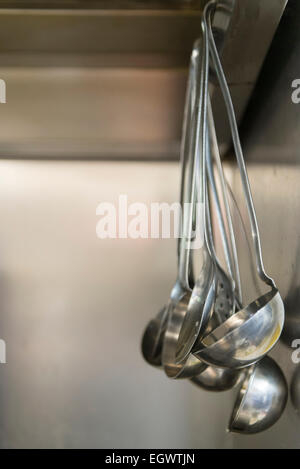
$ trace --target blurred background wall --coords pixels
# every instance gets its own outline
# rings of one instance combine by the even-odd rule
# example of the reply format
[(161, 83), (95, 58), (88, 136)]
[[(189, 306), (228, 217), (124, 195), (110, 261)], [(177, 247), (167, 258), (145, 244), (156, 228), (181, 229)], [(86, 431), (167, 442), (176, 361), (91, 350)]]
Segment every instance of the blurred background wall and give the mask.
[[(139, 448), (209, 448), (270, 447), (299, 448), (299, 418), (290, 401), (283, 416), (275, 426), (263, 434), (247, 437), (228, 434), (226, 428), (234, 400), (235, 390), (219, 394), (211, 394), (198, 389), (188, 382), (173, 382), (144, 362), (140, 353), (140, 340), (145, 324), (165, 303), (175, 278), (176, 248), (174, 240), (99, 240), (96, 235), (96, 208), (100, 202), (117, 202), (119, 194), (127, 194), (129, 202), (173, 202), (178, 200), (179, 166), (177, 161), (188, 52), (192, 35), (188, 37), (180, 54), (148, 54), (147, 58), (124, 53), (125, 66), (114, 66), (116, 57), (96, 50), (90, 56), (63, 49), (58, 56), (46, 50), (32, 51), (29, 36), (27, 53), (12, 47), (10, 53), (0, 50), (0, 77), (7, 81), (7, 103), (0, 106), (0, 294), (0, 337), (7, 343), (7, 365), (0, 364), (0, 447), (5, 448)], [(291, 80), (299, 76), (299, 28), (295, 27), (300, 10), (287, 9), (261, 75), (242, 128), (251, 181), (261, 230), (266, 267), (272, 273), (287, 303), (287, 324), (282, 342), (272, 352), (290, 382), (297, 368), (291, 361), (291, 340), (300, 336), (299, 323), (299, 162), (299, 107), (291, 102)], [(233, 160), (227, 158), (227, 173), (237, 197), (241, 201), (239, 182)], [(241, 235), (239, 241), (243, 272), (246, 279), (247, 255)], [(197, 14), (188, 12), (196, 29)]]

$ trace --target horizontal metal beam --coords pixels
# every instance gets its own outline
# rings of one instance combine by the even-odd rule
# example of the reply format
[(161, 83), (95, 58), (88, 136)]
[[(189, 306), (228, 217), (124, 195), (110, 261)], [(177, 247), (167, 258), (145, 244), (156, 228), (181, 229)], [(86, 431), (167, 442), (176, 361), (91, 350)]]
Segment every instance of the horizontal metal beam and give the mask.
[[(0, 78), (5, 79), (7, 86), (7, 104), (0, 106), (0, 157), (58, 157), (91, 158), (128, 158), (132, 155), (147, 159), (159, 155), (164, 159), (178, 158), (178, 154), (188, 61), (194, 40), (199, 36), (201, 9), (100, 9), (12, 9), (0, 9)], [(229, 82), (238, 119), (242, 117), (286, 2), (282, 0), (236, 0), (236, 6), (222, 56), (225, 71)], [(219, 139), (224, 149), (231, 143), (220, 93), (216, 87), (213, 102)], [(195, 2), (180, 2), (192, 6)]]

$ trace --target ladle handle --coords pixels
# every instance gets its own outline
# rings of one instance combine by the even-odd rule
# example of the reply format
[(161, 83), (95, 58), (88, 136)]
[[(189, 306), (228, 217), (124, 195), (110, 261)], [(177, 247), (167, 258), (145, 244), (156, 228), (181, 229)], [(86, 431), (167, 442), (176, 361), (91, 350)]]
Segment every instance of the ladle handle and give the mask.
[[(205, 81), (208, 74), (208, 64), (209, 54), (207, 33), (206, 40), (201, 41), (199, 38), (195, 44), (191, 59), (194, 64), (195, 82), (194, 91), (195, 89), (194, 98), (195, 96), (191, 122), (191, 144), (189, 150), (189, 159), (190, 163), (187, 196), (189, 204), (184, 210), (182, 239), (180, 243), (179, 268), (179, 280), (183, 287), (189, 287), (189, 264), (191, 253), (191, 247), (194, 215), (196, 208), (196, 203), (205, 201), (204, 185), (200, 183), (200, 190), (196, 193), (196, 186), (197, 166), (199, 162), (201, 174), (205, 171), (205, 165), (203, 161), (205, 152), (205, 137), (203, 138), (204, 133), (202, 116), (205, 97), (203, 91), (203, 87), (205, 87)], [(202, 179), (205, 185), (205, 173)], [(201, 48), (201, 58), (200, 55), (200, 46)]]
[(206, 13), (204, 17), (204, 21), (207, 25), (210, 44), (210, 51), (214, 67), (216, 72), (223, 96), (229, 120), (232, 136), (236, 157), (240, 173), (251, 226), (251, 231), (254, 247), (258, 274), (262, 281), (274, 288), (276, 288), (274, 281), (266, 274), (263, 263), (259, 230), (257, 222), (255, 210), (251, 192), (248, 176), (245, 164), (239, 136), (235, 114), (228, 86), (218, 54), (212, 31), (211, 16), (212, 11), (215, 7), (215, 2), (207, 5)]
[[(180, 230), (177, 241), (177, 249), (178, 267), (179, 269), (180, 259), (181, 237), (183, 234), (183, 221), (186, 198), (185, 190), (186, 192), (186, 178), (187, 168), (189, 161), (190, 144), (191, 134), (191, 126), (193, 105), (195, 100), (195, 62), (191, 57), (189, 69), (188, 80), (185, 99), (184, 114), (183, 120), (182, 135), (180, 153), (181, 169), (180, 192), (180, 205), (181, 209)], [(189, 279), (189, 285), (194, 283), (192, 263), (192, 258), (190, 258), (189, 265), (189, 271), (188, 275)]]
[[(220, 156), (214, 120), (211, 105), (210, 97), (208, 95), (208, 120), (210, 144), (211, 153), (213, 158), (209, 158), (207, 164), (208, 173), (215, 200), (224, 252), (230, 277), (235, 279), (238, 299), (241, 305), (242, 301), (242, 295), (240, 275), (238, 259), (235, 236), (233, 226), (231, 213), (228, 200), (223, 168)], [(230, 243), (228, 240), (223, 217), (221, 207), (219, 196), (217, 189), (214, 175), (212, 159), (215, 161), (218, 175), (220, 183), (222, 196), (229, 234)]]
[[(224, 220), (221, 208), (220, 198), (217, 190), (213, 167), (212, 162), (212, 155), (210, 146), (207, 155), (206, 159), (207, 169), (207, 173), (210, 185), (211, 191), (213, 195), (215, 204), (218, 221), (223, 247), (226, 262), (229, 273), (232, 280), (232, 290), (234, 291), (235, 287), (233, 279), (233, 266), (232, 261), (231, 250), (228, 242)], [(211, 242), (212, 245), (213, 255), (219, 264), (214, 248), (213, 243)], [(211, 221), (210, 222), (211, 239), (213, 240)]]

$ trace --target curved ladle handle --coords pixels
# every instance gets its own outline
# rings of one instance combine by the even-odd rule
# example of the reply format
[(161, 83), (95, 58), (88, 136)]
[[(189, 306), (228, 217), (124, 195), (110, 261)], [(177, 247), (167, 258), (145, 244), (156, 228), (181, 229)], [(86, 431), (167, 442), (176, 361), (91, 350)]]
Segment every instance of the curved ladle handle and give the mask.
[(207, 25), (210, 45), (210, 51), (214, 67), (216, 72), (223, 96), (229, 120), (236, 157), (240, 173), (250, 221), (256, 260), (257, 270), (262, 281), (274, 288), (276, 288), (274, 280), (266, 274), (263, 263), (259, 230), (253, 201), (248, 177), (240, 141), (235, 114), (228, 86), (218, 54), (212, 31), (211, 16), (213, 9), (215, 9), (215, 2), (207, 5), (206, 13), (204, 17), (204, 21)]
[[(180, 244), (179, 267), (179, 280), (183, 287), (189, 287), (189, 267), (191, 252), (191, 248), (194, 214), (196, 207), (196, 202), (204, 202), (204, 194), (202, 185), (200, 183), (201, 191), (196, 193), (197, 189), (196, 184), (197, 168), (198, 160), (203, 165), (205, 138), (203, 142), (203, 120), (201, 117), (203, 114), (203, 101), (205, 101), (202, 90), (204, 85), (205, 77), (208, 73), (209, 50), (208, 47), (208, 39), (201, 41), (199, 38), (195, 43), (191, 59), (194, 64), (195, 81), (194, 92), (194, 103), (191, 121), (191, 130), (189, 152), (189, 174), (187, 195), (188, 207), (184, 207), (182, 238)], [(201, 178), (205, 180), (205, 175)]]
[[(206, 159), (207, 169), (207, 173), (211, 189), (214, 199), (218, 221), (218, 224), (220, 231), (225, 258), (229, 274), (232, 291), (234, 296), (235, 284), (233, 270), (233, 265), (231, 252), (231, 248), (228, 241), (227, 236), (223, 215), (222, 213), (219, 195), (217, 190), (213, 167), (212, 162), (212, 158), (211, 149), (209, 145)], [(211, 222), (211, 218), (208, 222), (210, 239), (209, 244), (213, 258), (218, 265), (220, 264), (215, 251), (213, 237)], [(207, 211), (210, 210), (208, 206)]]

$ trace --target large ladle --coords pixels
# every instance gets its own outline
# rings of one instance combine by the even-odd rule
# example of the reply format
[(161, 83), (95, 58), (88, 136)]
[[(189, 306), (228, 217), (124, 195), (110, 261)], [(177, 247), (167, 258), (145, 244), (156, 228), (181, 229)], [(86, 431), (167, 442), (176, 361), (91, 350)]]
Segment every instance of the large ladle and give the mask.
[[(199, 101), (202, 105), (198, 116), (200, 128), (201, 147), (200, 156), (196, 159), (193, 177), (196, 173), (199, 186), (197, 193), (205, 208), (205, 225), (204, 266), (197, 280), (191, 296), (187, 295), (171, 309), (168, 323), (169, 327), (165, 334), (163, 349), (163, 362), (166, 373), (171, 377), (178, 377), (178, 373), (188, 360), (189, 347), (201, 336), (201, 321), (199, 321), (199, 304), (205, 300), (210, 305), (213, 299), (211, 295), (216, 294), (217, 300), (214, 314), (220, 323), (234, 312), (234, 290), (230, 281), (218, 262), (213, 246), (212, 235), (208, 213), (206, 190), (206, 165), (205, 156), (208, 152), (209, 146), (206, 136), (207, 126), (208, 69), (208, 54), (204, 47), (200, 92), (201, 93)], [(211, 278), (208, 278), (212, 287), (207, 294), (202, 284), (208, 285), (207, 280), (208, 269), (205, 262), (209, 262)], [(208, 48), (207, 34), (205, 24), (203, 24), (203, 44)], [(200, 316), (203, 325), (203, 309)], [(195, 153), (195, 158), (199, 155)], [(190, 231), (188, 238), (190, 240)]]
[(204, 21), (208, 29), (210, 44), (210, 50), (214, 67), (218, 78), (223, 95), (229, 119), (235, 151), (247, 205), (256, 257), (256, 261), (258, 274), (262, 281), (272, 289), (232, 316), (203, 339), (201, 348), (193, 353), (200, 359), (211, 365), (232, 368), (241, 368), (253, 364), (269, 352), (279, 339), (284, 321), (284, 304), (273, 279), (266, 274), (263, 264), (259, 231), (247, 173), (242, 151), (233, 107), (228, 87), (220, 61), (214, 40), (211, 24), (211, 14), (216, 5), (212, 1), (205, 10)]
[[(192, 381), (199, 387), (216, 391), (222, 391), (230, 388), (236, 384), (239, 378), (239, 372), (235, 370), (227, 370), (210, 367), (204, 368), (201, 373), (194, 376), (195, 368), (189, 365), (190, 355), (187, 362), (179, 364), (173, 363), (166, 368), (168, 377), (177, 378), (188, 377), (192, 374), (193, 376)], [(219, 263), (214, 250), (207, 195), (205, 199), (206, 207), (205, 213), (207, 217), (206, 232), (208, 249), (211, 256), (216, 267), (216, 274), (219, 284), (214, 314), (219, 322), (224, 321), (228, 315), (233, 314), (234, 303), (232, 299), (234, 295), (234, 284), (227, 276), (221, 267)], [(226, 236), (223, 219), (218, 196), (213, 175), (211, 175), (212, 170), (210, 158), (209, 139), (206, 140), (207, 147), (206, 151), (209, 173), (212, 179), (214, 191), (219, 217), (222, 227), (221, 231), (223, 236)], [(225, 246), (226, 258), (228, 261), (228, 269), (232, 279), (232, 263), (230, 249), (226, 238)], [(178, 322), (180, 323), (185, 314), (184, 306), (178, 304), (175, 309), (178, 315)], [(231, 235), (232, 250), (236, 252), (234, 235)], [(198, 175), (197, 179), (201, 184), (202, 180)], [(212, 138), (216, 139), (215, 134)], [(215, 146), (213, 151), (216, 152)], [(207, 118), (205, 113), (204, 118)], [(228, 203), (227, 198), (225, 203)], [(239, 278), (239, 271), (237, 275)]]

